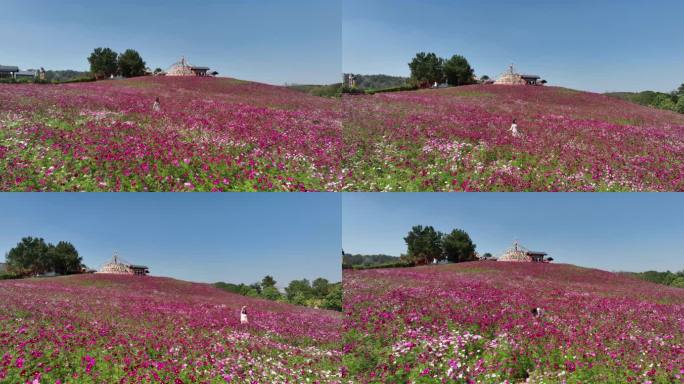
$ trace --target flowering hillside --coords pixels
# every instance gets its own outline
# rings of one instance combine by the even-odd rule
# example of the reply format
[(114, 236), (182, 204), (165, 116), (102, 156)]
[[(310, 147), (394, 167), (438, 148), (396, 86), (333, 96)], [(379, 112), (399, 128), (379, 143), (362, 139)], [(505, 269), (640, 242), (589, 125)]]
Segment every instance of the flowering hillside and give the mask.
[[(684, 289), (661, 286), (618, 274), (566, 265), (485, 261), (447, 265), (409, 268), (345, 271), (344, 278), (346, 323), (344, 368), (360, 382), (453, 383), (674, 383), (684, 380)], [(533, 316), (531, 308), (542, 307), (542, 317)]]
[[(98, 191), (146, 190), (153, 191), (297, 190), (336, 190), (339, 182), (341, 129), (339, 103), (333, 100), (306, 95), (286, 88), (229, 79), (145, 77), (126, 80), (57, 85), (0, 85), (0, 190)], [(153, 105), (156, 97), (160, 98), (160, 110), (155, 112)]]
[[(453, 88), (344, 97), (344, 103), (345, 178), (343, 187), (347, 190), (414, 190), (531, 191), (639, 191), (643, 190), (684, 191), (684, 115), (641, 106), (606, 96), (553, 87), (474, 85)], [(517, 119), (519, 137), (514, 137), (509, 130), (513, 119)]]
[[(113, 275), (82, 275), (60, 278), (1, 281), (0, 289), (0, 382), (17, 383), (137, 383), (146, 382), (185, 383), (296, 383), (306, 382), (337, 383), (341, 381), (339, 368), (341, 357), (339, 338), (342, 316), (335, 312), (313, 309), (246, 297), (222, 291), (205, 284), (189, 283), (166, 278)], [(242, 326), (239, 320), (240, 308), (247, 305), (250, 323)]]

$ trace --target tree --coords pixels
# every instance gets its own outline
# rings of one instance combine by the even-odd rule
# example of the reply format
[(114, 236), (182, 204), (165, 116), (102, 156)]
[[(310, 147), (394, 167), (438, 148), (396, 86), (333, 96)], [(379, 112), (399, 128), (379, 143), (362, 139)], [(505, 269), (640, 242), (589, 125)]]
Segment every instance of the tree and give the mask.
[(323, 298), (328, 295), (329, 291), (329, 282), (327, 279), (323, 278), (316, 278), (312, 283), (312, 287), (313, 295), (317, 298)]
[(684, 96), (684, 83), (680, 85), (677, 90), (677, 94), (681, 97), (682, 96)]
[(52, 269), (58, 274), (63, 275), (79, 273), (82, 267), (82, 260), (74, 246), (68, 242), (61, 241), (55, 246), (49, 245), (48, 254), (52, 264)]
[(274, 286), (266, 286), (262, 288), (261, 296), (266, 299), (271, 300), (278, 300), (282, 299), (282, 295), (278, 289)]
[(493, 257), (493, 255), (491, 253), (487, 252), (482, 255), (482, 257), (485, 259), (489, 259)]
[(108, 77), (117, 73), (118, 68), (117, 53), (109, 48), (100, 48), (95, 49), (88, 58), (91, 72), (98, 78)]
[(157, 67), (154, 71), (153, 73), (156, 74), (158, 74), (164, 71), (161, 68)]
[(310, 283), (308, 279), (294, 280), (289, 283), (288, 287), (285, 288), (286, 297), (288, 302), (302, 305), (304, 301), (311, 296), (311, 291), (312, 291)]
[(484, 83), (485, 82), (491, 79), (490, 78), (488, 75), (484, 75), (480, 77), (480, 82)]
[(342, 300), (343, 296), (341, 283), (337, 283), (330, 286), (330, 291), (326, 297), (323, 303), (322, 307), (326, 309), (334, 310), (338, 311), (342, 311)]
[(132, 49), (127, 49), (124, 53), (120, 54), (118, 58), (118, 64), (119, 72), (123, 77), (130, 78), (128, 77), (143, 76), (145, 73), (145, 63), (141, 57), (138, 52)]
[(411, 71), (411, 79), (420, 85), (424, 85), (442, 81), (444, 77), (443, 66), (443, 60), (433, 53), (419, 52), (408, 65)]
[(465, 85), (474, 83), (474, 71), (466, 59), (466, 58), (460, 55), (453, 55), (450, 59), (446, 60), (443, 65), (443, 71), (448, 84), (456, 86), (461, 85)]
[(272, 276), (268, 275), (266, 275), (262, 280), (261, 284), (262, 288), (271, 287), (275, 287), (276, 283), (276, 282)]
[(452, 232), (442, 237), (442, 248), (447, 260), (451, 262), (462, 262), (475, 260), (475, 249), (476, 247), (467, 233), (460, 229), (454, 229)]
[(676, 106), (676, 111), (680, 113), (684, 113), (684, 93), (681, 93), (679, 97)]
[(676, 106), (672, 99), (670, 95), (664, 94), (658, 94), (655, 99), (654, 101), (654, 105), (659, 108), (674, 111), (676, 108)]
[(13, 248), (6, 254), (6, 260), (8, 265), (8, 269), (13, 273), (19, 276), (28, 276), (48, 272), (51, 267), (48, 255), (49, 247), (42, 238), (25, 237)]
[(421, 263), (426, 264), (432, 263), (436, 259), (438, 260), (442, 258), (441, 244), (441, 238), (442, 234), (430, 226), (424, 227), (421, 224), (413, 227), (404, 239), (407, 245), (407, 256), (412, 263), (417, 264)]

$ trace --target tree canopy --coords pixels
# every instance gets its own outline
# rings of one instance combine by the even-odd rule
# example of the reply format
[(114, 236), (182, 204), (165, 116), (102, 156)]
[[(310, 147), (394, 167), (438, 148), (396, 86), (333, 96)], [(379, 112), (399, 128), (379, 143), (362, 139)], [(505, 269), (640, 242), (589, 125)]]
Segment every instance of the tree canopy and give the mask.
[(443, 64), (443, 59), (439, 58), (435, 53), (430, 53), (420, 52), (414, 57), (412, 61), (408, 64), (411, 72), (411, 79), (421, 85), (431, 84), (435, 82), (440, 82), (444, 79)]
[(124, 77), (129, 78), (127, 77), (143, 76), (145, 73), (145, 63), (142, 58), (138, 52), (132, 49), (128, 49), (118, 56), (118, 65), (119, 73)]
[(117, 73), (118, 69), (117, 53), (109, 48), (97, 47), (91, 54), (88, 59), (90, 66), (90, 70), (97, 78), (108, 77)]
[(454, 229), (451, 233), (447, 234), (442, 237), (442, 246), (444, 254), (447, 260), (451, 262), (456, 262), (475, 261), (475, 249), (476, 247), (466, 232), (460, 229)]
[(466, 59), (466, 58), (460, 55), (453, 55), (450, 59), (444, 61), (443, 68), (444, 75), (446, 78), (448, 84), (455, 86), (473, 84), (474, 82), (474, 71)]
[(43, 238), (25, 237), (13, 248), (6, 254), (6, 258), (9, 270), (14, 274), (21, 277), (52, 272), (63, 275), (77, 273), (81, 272), (82, 266), (82, 260), (74, 246), (68, 242), (61, 241), (56, 245), (46, 243)]
[(427, 264), (432, 263), (435, 259), (440, 260), (442, 255), (441, 244), (442, 234), (434, 229), (432, 226), (423, 227), (421, 224), (413, 227), (412, 228), (404, 239), (407, 245), (407, 256), (414, 264)]

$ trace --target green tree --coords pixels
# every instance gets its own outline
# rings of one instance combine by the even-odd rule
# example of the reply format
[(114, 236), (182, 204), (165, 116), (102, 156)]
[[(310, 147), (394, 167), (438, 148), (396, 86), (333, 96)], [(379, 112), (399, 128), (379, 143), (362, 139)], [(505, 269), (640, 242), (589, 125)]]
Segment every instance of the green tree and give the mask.
[(486, 82), (486, 81), (490, 80), (490, 77), (488, 75), (484, 75), (480, 77), (480, 81), (482, 82)]
[(677, 92), (678, 96), (684, 96), (684, 83), (682, 84), (678, 87)]
[(56, 246), (49, 245), (48, 258), (51, 260), (52, 268), (57, 274), (63, 275), (80, 273), (82, 266), (82, 260), (74, 246), (70, 242), (59, 241)]
[(343, 297), (342, 286), (341, 282), (336, 284), (331, 284), (329, 292), (324, 299), (322, 307), (326, 309), (334, 310), (338, 311), (342, 311), (342, 299)]
[(421, 224), (413, 227), (412, 228), (404, 239), (407, 245), (407, 256), (410, 261), (415, 264), (427, 264), (431, 263), (436, 259), (438, 260), (442, 258), (441, 241), (442, 234), (434, 229), (432, 226), (423, 227)]
[(262, 288), (261, 297), (265, 298), (265, 299), (277, 301), (282, 299), (282, 295), (278, 289), (274, 286), (266, 286)]
[(431, 84), (435, 82), (440, 82), (444, 79), (443, 64), (443, 60), (433, 53), (420, 52), (414, 57), (412, 61), (408, 64), (411, 72), (411, 79), (418, 84), (421, 85)]
[(483, 254), (483, 258), (488, 259), (493, 257), (493, 255), (491, 253), (487, 252)]
[(671, 95), (662, 94), (658, 94), (655, 99), (654, 101), (654, 105), (659, 108), (662, 109), (674, 111), (676, 109), (676, 105), (675, 104), (670, 96)]
[(13, 248), (6, 254), (6, 259), (9, 271), (19, 276), (28, 276), (48, 272), (51, 268), (51, 263), (48, 255), (49, 247), (43, 238), (25, 237)]
[[(300, 280), (294, 280), (289, 283), (285, 290), (287, 301), (296, 304), (303, 305), (306, 300), (312, 296), (312, 289), (309, 280), (305, 279)], [(298, 300), (294, 298), (299, 297)]]
[(329, 285), (330, 285), (328, 280), (324, 278), (316, 278), (312, 283), (312, 287), (313, 295), (317, 298), (323, 298), (327, 296), (329, 292)]
[(671, 283), (670, 285), (674, 287), (680, 288), (684, 288), (684, 277), (680, 277), (682, 276), (675, 278)]
[(460, 55), (453, 55), (450, 59), (446, 60), (443, 65), (443, 70), (448, 84), (456, 86), (470, 84), (474, 83), (474, 71), (466, 59), (466, 58)]
[(684, 94), (680, 94), (675, 108), (677, 112), (682, 113), (684, 114)]
[(442, 237), (442, 248), (447, 260), (451, 262), (458, 262), (471, 261), (475, 260), (475, 245), (467, 233), (460, 229), (454, 229), (451, 233), (447, 234)]
[(261, 284), (262, 288), (271, 287), (275, 287), (276, 283), (276, 281), (272, 276), (268, 275), (266, 275), (262, 280)]
[(90, 71), (98, 78), (108, 77), (117, 73), (118, 68), (117, 53), (109, 48), (103, 48), (99, 47), (94, 50), (89, 57), (88, 60), (90, 64)]
[(118, 64), (119, 72), (123, 77), (130, 78), (128, 77), (143, 76), (145, 73), (145, 63), (142, 58), (137, 51), (132, 49), (128, 49), (118, 56)]

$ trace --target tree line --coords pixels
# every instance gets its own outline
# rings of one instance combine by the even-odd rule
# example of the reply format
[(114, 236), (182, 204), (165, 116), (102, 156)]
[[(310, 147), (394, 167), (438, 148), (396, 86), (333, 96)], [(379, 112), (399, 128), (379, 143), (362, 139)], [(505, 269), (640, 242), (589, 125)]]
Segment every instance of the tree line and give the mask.
[(18, 244), (7, 252), (5, 256), (7, 267), (6, 277), (14, 277), (19, 278), (39, 275), (53, 272), (60, 275), (64, 275), (80, 273), (85, 267), (82, 263), (82, 259), (79, 255), (74, 245), (65, 241), (60, 241), (56, 244), (46, 243), (43, 238), (31, 237), (24, 237)]
[[(118, 54), (110, 48), (97, 47), (88, 58), (91, 73), (97, 78), (105, 78), (119, 75), (125, 78), (145, 75), (146, 71), (146, 64), (139, 53), (135, 50), (131, 49), (127, 49), (122, 53)], [(154, 73), (161, 72), (161, 68), (157, 68)]]
[(669, 93), (650, 91), (645, 91), (636, 93), (624, 92), (617, 92), (607, 93), (607, 95), (630, 101), (641, 105), (650, 106), (661, 109), (673, 111), (684, 114), (684, 84), (681, 84), (677, 89)]
[(459, 229), (454, 229), (448, 233), (443, 233), (436, 230), (431, 226), (415, 225), (408, 233), (404, 240), (407, 246), (407, 254), (402, 257), (414, 265), (427, 264), (442, 261), (446, 261), (455, 263), (459, 262), (474, 261), (478, 259), (475, 252), (476, 246), (466, 231)]
[(680, 288), (684, 288), (684, 270), (678, 272), (674, 272), (666, 271), (667, 272), (650, 271), (634, 273), (629, 273), (629, 274), (644, 280), (655, 283)]
[(320, 308), (341, 311), (342, 309), (342, 286), (341, 282), (331, 283), (325, 278), (317, 278), (311, 282), (307, 279), (293, 280), (284, 289), (282, 293), (276, 286), (277, 282), (272, 276), (268, 275), (259, 282), (247, 285), (242, 283), (238, 284), (222, 282), (218, 282), (213, 285), (219, 288), (234, 293), (246, 296), (259, 298), (316, 308)]
[(434, 53), (419, 52), (408, 65), (411, 72), (411, 81), (420, 86), (427, 86), (436, 83), (446, 83), (453, 86), (466, 85), (476, 83), (473, 69), (465, 57), (457, 54), (448, 59), (439, 57)]

